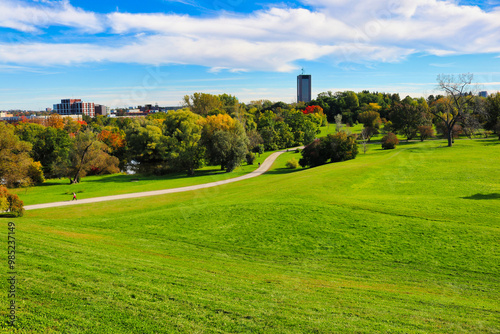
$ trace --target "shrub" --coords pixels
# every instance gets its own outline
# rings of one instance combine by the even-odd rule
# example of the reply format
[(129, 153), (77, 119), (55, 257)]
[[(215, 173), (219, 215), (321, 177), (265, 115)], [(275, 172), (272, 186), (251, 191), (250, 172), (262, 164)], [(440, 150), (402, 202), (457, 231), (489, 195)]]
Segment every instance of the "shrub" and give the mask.
[(397, 144), (399, 144), (399, 140), (398, 139), (394, 133), (388, 133), (387, 135), (382, 138), (382, 148), (385, 149), (394, 149)]
[(294, 158), (290, 159), (290, 160), (286, 162), (286, 167), (291, 169), (295, 169), (299, 167), (299, 165), (298, 161)]
[(428, 126), (422, 125), (424, 126), (418, 126), (418, 131), (420, 138), (420, 139), (422, 142), (426, 139), (432, 137), (434, 137), (434, 128), (433, 130), (432, 126)]
[(250, 152), (249, 151), (246, 155), (246, 160), (248, 165), (253, 165), (255, 160), (256, 159), (255, 154), (254, 154)]
[(355, 135), (349, 135), (342, 131), (335, 134), (330, 134), (314, 141), (310, 144), (306, 146), (302, 152), (302, 159), (300, 159), (299, 164), (304, 167), (309, 166), (313, 167), (327, 163), (328, 161), (333, 162), (338, 162), (353, 159), (357, 156), (358, 150)]
[(259, 144), (257, 145), (252, 149), (253, 153), (258, 153), (259, 155), (259, 156), (263, 153), (265, 148), (264, 144)]
[(23, 202), (19, 198), (16, 194), (10, 194), (5, 186), (0, 186), (0, 212), (7, 212), (11, 213), (14, 217), (19, 217), (23, 216), (24, 212)]
[(23, 205), (24, 205), (23, 201), (20, 200), (17, 194), (9, 194), (7, 198), (9, 205), (9, 212), (15, 216), (16, 217), (22, 217), (25, 211)]

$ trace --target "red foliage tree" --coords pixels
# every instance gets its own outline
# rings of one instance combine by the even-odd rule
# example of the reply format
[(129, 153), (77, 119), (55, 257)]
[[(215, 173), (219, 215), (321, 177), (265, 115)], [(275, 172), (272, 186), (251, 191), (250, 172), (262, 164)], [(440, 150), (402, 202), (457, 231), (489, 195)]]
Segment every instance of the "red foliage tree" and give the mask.
[(320, 108), (322, 107), (315, 105), (311, 105), (313, 106), (307, 106), (302, 112), (305, 114), (319, 113), (322, 114), (323, 112), (323, 108)]

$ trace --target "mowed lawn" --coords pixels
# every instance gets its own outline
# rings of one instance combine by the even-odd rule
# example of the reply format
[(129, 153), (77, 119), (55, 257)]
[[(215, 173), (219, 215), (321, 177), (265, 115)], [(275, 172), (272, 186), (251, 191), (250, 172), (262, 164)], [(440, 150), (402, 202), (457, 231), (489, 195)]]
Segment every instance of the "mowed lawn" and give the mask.
[(161, 176), (150, 175), (118, 174), (99, 176), (88, 176), (83, 178), (79, 184), (70, 184), (68, 178), (60, 179), (52, 179), (48, 180), (40, 186), (25, 188), (11, 189), (10, 191), (17, 194), (24, 203), (26, 205), (72, 200), (72, 193), (75, 192), (78, 199), (115, 195), (188, 186), (224, 180), (241, 176), (251, 172), (258, 168), (258, 164), (263, 162), (272, 152), (266, 152), (260, 155), (256, 155), (255, 163), (251, 165), (245, 163), (238, 167), (233, 171), (228, 173), (216, 166), (206, 166), (195, 171), (195, 176), (186, 177), (186, 173), (173, 173)]
[[(391, 151), (382, 151), (379, 145), (371, 145), (367, 154), (360, 153), (355, 160), (306, 169), (290, 170), (283, 168), (287, 160), (301, 155), (293, 152), (283, 154), (270, 172), (259, 177), (214, 188), (163, 196), (31, 211), (22, 218), (13, 220), (17, 225), (18, 333), (367, 333), (500, 333), (500, 140), (481, 140), (457, 140), (454, 147), (447, 148), (444, 141), (404, 144)], [(6, 332), (7, 299), (1, 298), (0, 307), (3, 328)], [(8, 219), (2, 219), (2, 234), (6, 240)]]

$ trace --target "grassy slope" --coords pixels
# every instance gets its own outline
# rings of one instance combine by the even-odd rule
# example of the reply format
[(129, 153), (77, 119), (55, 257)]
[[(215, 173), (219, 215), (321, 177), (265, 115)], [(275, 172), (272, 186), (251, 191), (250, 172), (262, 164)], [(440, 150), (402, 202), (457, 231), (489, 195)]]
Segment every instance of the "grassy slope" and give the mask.
[[(196, 171), (195, 176), (187, 177), (185, 173), (175, 173), (162, 176), (150, 176), (118, 174), (101, 176), (91, 176), (83, 178), (81, 183), (70, 185), (68, 179), (54, 179), (46, 181), (43, 185), (35, 187), (20, 189), (11, 189), (10, 191), (18, 194), (26, 205), (72, 200), (72, 192), (76, 192), (78, 199), (121, 194), (182, 187), (218, 181), (237, 177), (248, 173), (254, 170), (258, 167), (258, 163), (263, 162), (272, 152), (266, 152), (256, 159), (254, 165), (249, 165), (245, 164), (237, 168), (232, 173), (227, 173), (214, 166), (207, 166)], [(135, 181), (138, 177), (139, 181)]]
[[(273, 171), (258, 178), (200, 191), (142, 199), (33, 211), (18, 219), (19, 321), (20, 332), (118, 333), (199, 332), (354, 332), (455, 333), (500, 331), (500, 244), (500, 178), (498, 174), (500, 143), (494, 140), (459, 140), (454, 148), (445, 148), (443, 141), (405, 144), (392, 151), (380, 151), (376, 145), (353, 161), (294, 171), (283, 170), (284, 162), (297, 154), (290, 152), (279, 158)], [(5, 314), (5, 298), (0, 306), (2, 319)]]

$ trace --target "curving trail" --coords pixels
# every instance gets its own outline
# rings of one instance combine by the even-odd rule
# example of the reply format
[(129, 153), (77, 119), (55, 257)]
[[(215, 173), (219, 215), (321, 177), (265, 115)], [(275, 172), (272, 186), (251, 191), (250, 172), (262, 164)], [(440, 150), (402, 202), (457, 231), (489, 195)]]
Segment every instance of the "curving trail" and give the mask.
[[(24, 206), (25, 210), (31, 210), (65, 206), (100, 202), (143, 197), (153, 196), (183, 192), (218, 186), (259, 176), (269, 170), (278, 156), (287, 151), (286, 149), (271, 154), (256, 170), (242, 176), (225, 180), (190, 186), (152, 191), (106, 196), (82, 199), (75, 201), (67, 201), (30, 205)], [(295, 148), (287, 150), (294, 150)]]

